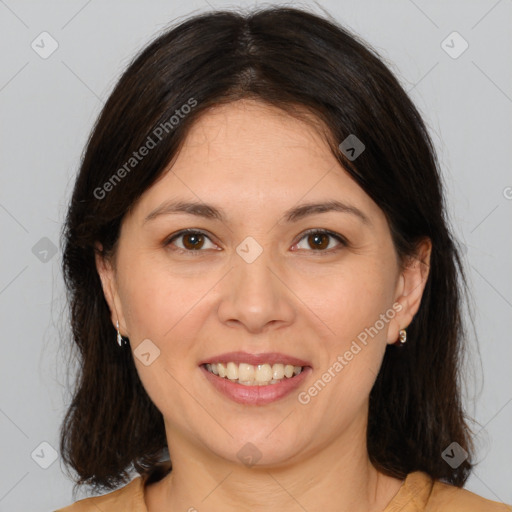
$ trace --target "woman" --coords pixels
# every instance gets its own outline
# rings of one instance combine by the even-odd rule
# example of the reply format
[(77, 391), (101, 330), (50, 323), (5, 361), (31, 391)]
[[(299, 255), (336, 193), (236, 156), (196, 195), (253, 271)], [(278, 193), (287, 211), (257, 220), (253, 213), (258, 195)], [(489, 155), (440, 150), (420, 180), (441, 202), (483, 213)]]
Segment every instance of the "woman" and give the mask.
[[(90, 138), (72, 196), (65, 227), (64, 275), (70, 295), (72, 329), (81, 362), (74, 398), (62, 426), (61, 453), (80, 484), (108, 494), (80, 501), (60, 511), (256, 510), (261, 511), (499, 511), (512, 509), (462, 489), (473, 467), (473, 447), (460, 396), (458, 371), (464, 336), (461, 314), (463, 270), (446, 221), (441, 183), (434, 148), (419, 113), (376, 53), (335, 23), (298, 9), (274, 7), (249, 13), (215, 12), (189, 18), (151, 43), (130, 65), (108, 100)], [(140, 474), (129, 483), (131, 468)]]

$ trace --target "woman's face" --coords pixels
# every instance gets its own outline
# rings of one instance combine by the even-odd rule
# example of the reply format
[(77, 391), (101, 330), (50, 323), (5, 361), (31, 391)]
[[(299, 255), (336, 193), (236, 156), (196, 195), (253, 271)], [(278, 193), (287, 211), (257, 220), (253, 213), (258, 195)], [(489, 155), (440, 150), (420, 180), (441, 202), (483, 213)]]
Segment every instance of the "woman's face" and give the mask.
[[(270, 107), (253, 101), (238, 101), (204, 114), (191, 130), (181, 151), (169, 171), (143, 195), (122, 225), (115, 269), (97, 262), (114, 323), (119, 318), (121, 334), (129, 337), (137, 370), (148, 395), (164, 416), (171, 455), (179, 437), (204, 454), (237, 462), (251, 460), (260, 464), (276, 464), (299, 460), (328, 446), (343, 445), (366, 432), (368, 397), (380, 367), (386, 345), (396, 341), (399, 329), (407, 326), (418, 306), (423, 285), (417, 269), (401, 270), (384, 214), (340, 165), (313, 127)], [(239, 370), (247, 386), (208, 372), (201, 363), (233, 362), (226, 371)], [(309, 367), (295, 377), (282, 377), (280, 362), (300, 366), (294, 358)], [(303, 209), (304, 205), (334, 202), (344, 205), (335, 210)], [(172, 202), (197, 203), (194, 211), (173, 211)], [(270, 376), (278, 382), (254, 386), (253, 378), (266, 382)], [(230, 352), (244, 352), (249, 355), (222, 356)], [(263, 354), (259, 361), (249, 356)], [(178, 234), (186, 228), (194, 233)]]

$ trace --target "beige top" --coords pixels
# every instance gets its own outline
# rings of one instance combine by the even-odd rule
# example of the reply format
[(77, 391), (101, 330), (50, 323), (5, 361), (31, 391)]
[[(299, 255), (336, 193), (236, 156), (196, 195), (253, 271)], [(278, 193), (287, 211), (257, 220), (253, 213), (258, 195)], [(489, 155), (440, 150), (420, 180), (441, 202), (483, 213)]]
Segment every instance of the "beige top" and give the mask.
[[(408, 474), (404, 482), (397, 493), (382, 512), (512, 512), (512, 506), (485, 499), (467, 490), (433, 480), (427, 473), (417, 471)], [(83, 499), (67, 507), (60, 509), (54, 512), (148, 512), (144, 499), (144, 480), (140, 475), (123, 487), (117, 490), (102, 496)]]

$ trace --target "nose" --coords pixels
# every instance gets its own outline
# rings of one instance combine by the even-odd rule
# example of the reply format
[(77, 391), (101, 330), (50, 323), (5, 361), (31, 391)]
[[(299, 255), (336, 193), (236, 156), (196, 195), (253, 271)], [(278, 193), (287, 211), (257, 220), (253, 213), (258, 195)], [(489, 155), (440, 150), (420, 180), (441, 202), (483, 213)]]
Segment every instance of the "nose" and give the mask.
[(249, 263), (238, 255), (234, 253), (234, 267), (221, 282), (223, 288), (218, 313), (220, 321), (231, 326), (242, 326), (249, 332), (254, 334), (266, 331), (271, 328), (279, 328), (292, 323), (295, 315), (295, 309), (293, 305), (293, 294), (278, 268), (271, 260), (269, 252), (264, 250), (256, 260)]

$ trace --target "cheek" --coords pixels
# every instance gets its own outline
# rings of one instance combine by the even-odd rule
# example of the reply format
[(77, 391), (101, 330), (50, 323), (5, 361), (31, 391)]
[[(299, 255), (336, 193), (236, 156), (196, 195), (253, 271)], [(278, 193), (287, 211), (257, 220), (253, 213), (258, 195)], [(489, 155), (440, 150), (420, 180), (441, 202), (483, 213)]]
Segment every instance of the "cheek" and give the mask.
[(331, 399), (345, 405), (356, 397), (362, 398), (368, 395), (379, 371), (387, 344), (387, 331), (396, 311), (392, 308), (393, 300), (393, 273), (391, 267), (385, 273), (379, 264), (371, 265), (352, 266), (351, 271), (341, 273), (331, 280), (323, 301), (313, 308), (329, 327), (329, 335), (322, 340), (325, 351), (325, 357), (322, 361), (322, 372), (331, 372), (326, 378), (337, 382), (336, 388), (344, 391)]
[(383, 324), (378, 320), (392, 308), (393, 292), (392, 271), (381, 272), (379, 268), (368, 265), (357, 265), (329, 280), (329, 288), (324, 289), (323, 302), (319, 296), (317, 302), (318, 311), (323, 311), (322, 316), (326, 318), (333, 331), (341, 336), (344, 341), (355, 339), (362, 332), (376, 324), (380, 335), (385, 337), (388, 321)]
[[(184, 385), (196, 369), (197, 341), (200, 337), (200, 329), (206, 318), (208, 302), (206, 293), (212, 288), (213, 283), (206, 283), (200, 278), (192, 280), (184, 280), (149, 262), (145, 266), (141, 262), (131, 265), (123, 289), (124, 300), (123, 305), (127, 313), (127, 321), (136, 368), (143, 386), (158, 409), (165, 412), (177, 424), (182, 423), (193, 424), (192, 420), (194, 407), (190, 413), (190, 396), (184, 389)], [(146, 365), (138, 355), (141, 351), (137, 346), (142, 342), (149, 339), (157, 348), (149, 344), (150, 364)]]
[(133, 257), (125, 265), (125, 279), (122, 286), (123, 306), (130, 333), (138, 339), (152, 338), (161, 343), (181, 327), (181, 323), (189, 316), (193, 316), (196, 312), (195, 305), (211, 286), (202, 276), (192, 279), (185, 279), (171, 272), (159, 262), (155, 263), (151, 258)]

